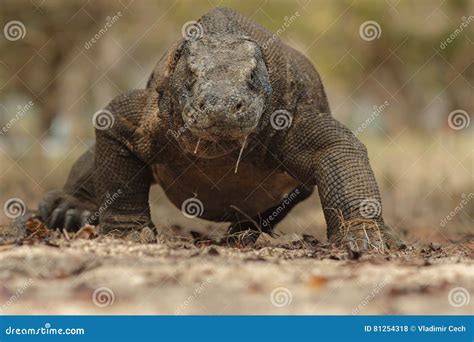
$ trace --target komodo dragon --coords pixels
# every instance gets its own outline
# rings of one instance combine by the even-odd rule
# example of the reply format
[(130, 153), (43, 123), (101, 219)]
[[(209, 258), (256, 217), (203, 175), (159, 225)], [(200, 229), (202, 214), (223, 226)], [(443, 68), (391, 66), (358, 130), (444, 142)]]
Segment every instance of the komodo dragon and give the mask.
[(278, 39), (276, 35), (229, 8), (216, 8), (185, 29), (183, 36), (158, 62), (147, 83), (146, 89), (132, 90), (114, 98), (107, 107), (95, 116), (96, 142), (73, 166), (64, 189), (45, 194), (39, 205), (40, 217), (52, 228), (76, 229), (92, 218), (97, 220), (102, 234), (126, 235), (143, 230), (155, 231), (150, 215), (149, 196), (150, 186), (155, 182), (161, 185), (170, 201), (185, 211), (189, 209), (204, 219), (219, 222), (233, 222), (229, 229), (230, 236), (255, 235), (262, 231), (269, 233), (297, 203), (307, 198), (317, 185), (324, 212), (329, 240), (340, 245), (353, 243), (361, 249), (385, 246), (391, 241), (383, 220), (379, 191), (368, 158), (366, 148), (353, 133), (332, 117), (325, 92), (318, 73), (307, 58)]

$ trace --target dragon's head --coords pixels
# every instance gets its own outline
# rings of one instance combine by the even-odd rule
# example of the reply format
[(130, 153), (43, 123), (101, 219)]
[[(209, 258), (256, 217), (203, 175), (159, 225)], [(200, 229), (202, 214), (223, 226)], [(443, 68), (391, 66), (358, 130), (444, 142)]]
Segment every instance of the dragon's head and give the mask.
[[(186, 40), (183, 45), (173, 74), (175, 91), (174, 108), (178, 109), (185, 126), (192, 135), (193, 139), (188, 136), (189, 144), (203, 143), (199, 155), (205, 157), (213, 157), (219, 154), (225, 154), (242, 145), (242, 141), (257, 129), (258, 124), (271, 93), (271, 87), (268, 73), (262, 53), (257, 43), (247, 37), (237, 36), (205, 36), (199, 39)], [(221, 149), (209, 148), (205, 154), (204, 145), (219, 145)], [(188, 150), (194, 150), (195, 146), (184, 147)]]

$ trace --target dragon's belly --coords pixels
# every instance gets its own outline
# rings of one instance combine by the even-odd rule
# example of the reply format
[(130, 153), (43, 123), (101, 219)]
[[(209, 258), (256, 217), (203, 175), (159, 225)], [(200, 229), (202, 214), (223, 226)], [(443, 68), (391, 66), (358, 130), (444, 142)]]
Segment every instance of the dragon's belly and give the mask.
[(279, 204), (282, 199), (297, 186), (298, 182), (286, 173), (278, 170), (259, 168), (243, 161), (238, 168), (238, 172), (234, 173), (235, 163), (229, 156), (215, 159), (199, 159), (193, 162), (183, 156), (183, 160), (179, 160), (172, 163), (154, 165), (153, 169), (155, 180), (162, 188), (172, 203), (181, 209), (186, 200), (196, 197), (200, 202), (194, 201), (198, 204), (202, 203), (202, 211), (200, 217), (206, 219), (214, 221), (233, 221), (237, 212), (241, 217), (253, 217), (265, 210)]

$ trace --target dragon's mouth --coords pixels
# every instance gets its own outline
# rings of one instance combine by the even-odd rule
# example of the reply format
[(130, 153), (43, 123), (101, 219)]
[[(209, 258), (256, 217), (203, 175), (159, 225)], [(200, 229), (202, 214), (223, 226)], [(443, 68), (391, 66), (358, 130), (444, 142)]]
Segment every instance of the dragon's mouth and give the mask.
[(256, 130), (261, 116), (263, 112), (263, 98), (257, 97), (247, 106), (243, 106), (237, 110), (227, 112), (224, 107), (223, 111), (201, 110), (198, 109), (190, 103), (185, 105), (181, 114), (185, 127), (196, 137), (204, 140), (216, 142), (225, 141), (240, 141)]
[(242, 139), (238, 140), (231, 140), (209, 141), (199, 138), (197, 138), (193, 151), (193, 154), (201, 158), (215, 158), (233, 153), (234, 151), (239, 150), (238, 155), (236, 159), (235, 168), (234, 172), (237, 173), (238, 169), (244, 150), (247, 146), (248, 135)]
[(196, 157), (210, 159), (219, 157), (230, 154), (235, 151), (240, 149), (245, 138), (240, 140), (236, 139), (232, 140), (224, 139), (218, 140), (204, 139), (190, 132), (187, 134), (183, 134), (177, 141), (183, 150), (189, 154), (196, 156)]
[(222, 141), (240, 141), (256, 130), (257, 124), (246, 126), (234, 126), (214, 124), (214, 125), (206, 127), (202, 127), (190, 126), (189, 129), (190, 131), (196, 138), (205, 140), (210, 142), (214, 142), (218, 143)]
[(217, 125), (213, 125), (204, 129), (186, 126), (186, 130), (182, 130), (180, 134), (172, 134), (173, 137), (183, 151), (198, 158), (211, 159), (220, 157), (231, 154), (248, 146), (246, 143), (249, 138), (255, 131), (255, 126), (244, 128), (240, 127), (226, 128), (225, 133), (223, 127)]

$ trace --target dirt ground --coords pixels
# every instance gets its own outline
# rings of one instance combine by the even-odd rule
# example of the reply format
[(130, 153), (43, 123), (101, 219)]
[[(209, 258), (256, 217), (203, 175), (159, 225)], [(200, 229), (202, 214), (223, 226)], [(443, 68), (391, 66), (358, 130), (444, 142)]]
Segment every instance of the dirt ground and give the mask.
[(337, 249), (307, 236), (288, 234), (275, 239), (266, 235), (261, 237), (253, 247), (228, 247), (205, 241), (194, 242), (184, 239), (162, 237), (158, 243), (145, 245), (106, 237), (91, 240), (58, 238), (15, 240), (3, 240), (0, 250), (1, 311), (5, 314), (263, 314), (473, 314), (473, 302), (470, 297), (474, 290), (474, 242), (467, 242), (443, 246), (432, 245), (413, 247), (383, 255), (378, 253), (357, 255), (348, 250)]

